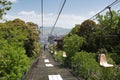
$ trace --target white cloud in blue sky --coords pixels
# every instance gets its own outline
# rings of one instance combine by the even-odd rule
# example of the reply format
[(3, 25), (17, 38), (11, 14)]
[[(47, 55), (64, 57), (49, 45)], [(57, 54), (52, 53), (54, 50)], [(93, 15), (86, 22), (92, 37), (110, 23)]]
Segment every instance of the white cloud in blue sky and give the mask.
[[(79, 23), (86, 19), (85, 17), (73, 14), (61, 14), (61, 15), (56, 26), (61, 27), (67, 28), (71, 28), (74, 27), (75, 24), (81, 24)], [(16, 15), (15, 16), (11, 15), (7, 15), (4, 17), (8, 20), (12, 20), (16, 18), (19, 18), (26, 21), (27, 22), (33, 22), (39, 25), (40, 27), (41, 25), (41, 15), (36, 13), (35, 11), (22, 11), (20, 12)], [(58, 15), (56, 15), (52, 13), (46, 13), (48, 14), (44, 14), (44, 21), (43, 19), (44, 23), (44, 26), (53, 26), (53, 22), (54, 23), (57, 16)]]
[(15, 2), (18, 0), (9, 0), (7, 1)]
[[(114, 1), (115, 0), (91, 0), (93, 1), (89, 0), (67, 0), (66, 4), (61, 14), (57, 24), (56, 26), (68, 28), (73, 28), (75, 24), (79, 24), (85, 20), (88, 19), (94, 15), (99, 11), (106, 7), (106, 6)], [(11, 20), (16, 19), (14, 18), (19, 18), (26, 21), (26, 22), (31, 21), (39, 25), (40, 27), (41, 23), (41, 0), (9, 0), (13, 2), (12, 8), (11, 8), (10, 12), (8, 11), (7, 15), (5, 17), (6, 19)], [(43, 23), (44, 21), (44, 26), (53, 26), (54, 23), (58, 14), (57, 14), (59, 10), (57, 10), (61, 7), (59, 6), (62, 0), (43, 0), (44, 2), (44, 10), (43, 8), (44, 15), (44, 19)]]
[(35, 11), (22, 11), (17, 14), (21, 15), (25, 15), (29, 16), (32, 15), (36, 15)]
[(93, 11), (92, 11), (88, 14), (91, 16), (95, 15), (97, 12)]

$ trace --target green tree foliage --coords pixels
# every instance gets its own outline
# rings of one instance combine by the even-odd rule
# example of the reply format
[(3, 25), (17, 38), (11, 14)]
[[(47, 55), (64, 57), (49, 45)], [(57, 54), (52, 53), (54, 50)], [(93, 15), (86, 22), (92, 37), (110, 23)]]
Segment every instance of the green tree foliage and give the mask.
[[(13, 21), (7, 21), (7, 22), (3, 24), (4, 25), (0, 27), (0, 28), (2, 32), (1, 31), (2, 36), (1, 37), (7, 40), (9, 44), (14, 45), (13, 42), (16, 43), (17, 43), (18, 46), (24, 46), (24, 40), (25, 42), (28, 38), (27, 37), (28, 33), (26, 28), (25, 30), (25, 27), (20, 27), (23, 25), (19, 26), (15, 26)], [(18, 24), (19, 24), (19, 23), (18, 22)]]
[(79, 33), (77, 33), (81, 36), (88, 37), (89, 35), (90, 34), (91, 34), (93, 30), (96, 26), (96, 23), (94, 21), (90, 20), (85, 20), (81, 25), (79, 29)]
[[(73, 56), (72, 61), (72, 66), (73, 70), (77, 75), (86, 80), (109, 80), (111, 79), (116, 80), (120, 79), (119, 74), (120, 76), (120, 72), (118, 71), (120, 68), (118, 67), (114, 68), (116, 67), (107, 68), (99, 66), (98, 62), (96, 62), (96, 57), (95, 53), (90, 53), (83, 51), (79, 52), (78, 52)], [(108, 63), (111, 62), (113, 64), (114, 62), (110, 57), (108, 54), (106, 54)]]
[(97, 20), (98, 20), (98, 24), (97, 25), (94, 21), (90, 20), (85, 20), (79, 27), (77, 26), (71, 30), (71, 31), (68, 36), (70, 36), (70, 34), (76, 34), (85, 38), (84, 41), (85, 39), (83, 46), (82, 45), (82, 50), (89, 52), (96, 52), (101, 48), (103, 47), (107, 49), (109, 53), (110, 52), (113, 52), (120, 53), (120, 26), (119, 28), (120, 18), (119, 13), (118, 13), (114, 11), (112, 11), (112, 19), (111, 16), (110, 12), (105, 13), (107, 14), (102, 15), (98, 15)]
[[(96, 62), (96, 58), (98, 60), (96, 56), (95, 51), (97, 54), (97, 51), (101, 48), (106, 48), (107, 52), (108, 53), (115, 53), (113, 54), (106, 54), (107, 59), (108, 63), (111, 63), (115, 65), (114, 63), (118, 64), (116, 65), (120, 64), (119, 58), (120, 59), (119, 55), (120, 51), (120, 14), (114, 11), (112, 11), (112, 18), (110, 12), (105, 13), (107, 14), (102, 15), (98, 15), (97, 20), (98, 20), (98, 24), (91, 20), (87, 20), (82, 23), (79, 28), (77, 27), (73, 28), (71, 32), (70, 32), (68, 36), (67, 34), (64, 38), (64, 48), (63, 46), (64, 51), (66, 51), (68, 57), (65, 60), (68, 66), (72, 67), (76, 74), (82, 78), (86, 80), (109, 80), (111, 79), (116, 80), (120, 79), (120, 72), (118, 71), (120, 68), (119, 66), (114, 67), (110, 68), (106, 68), (102, 67), (99, 66), (98, 62)], [(78, 39), (82, 37), (83, 41)], [(79, 45), (79, 43), (82, 43), (82, 45)], [(77, 33), (77, 37), (75, 37), (76, 35)], [(78, 50), (80, 51), (82, 52), (78, 52)], [(94, 53), (91, 53), (92, 52)]]
[(96, 44), (96, 41), (97, 43), (95, 36), (96, 38), (95, 32), (94, 34), (95, 30), (96, 26), (97, 26), (95, 22), (91, 20), (85, 20), (80, 26), (80, 27), (78, 31), (78, 35), (84, 37), (85, 39), (84, 43), (82, 47), (82, 50), (84, 50), (88, 52), (93, 52), (97, 51), (97, 47), (98, 48)]
[(104, 15), (98, 15), (98, 18), (97, 18), (99, 22), (99, 31), (101, 31), (101, 35), (100, 33), (102, 40), (101, 41), (101, 45), (108, 49), (109, 52), (113, 52), (120, 53), (120, 46), (119, 48), (120, 44), (120, 40), (119, 42), (120, 36), (119, 38), (120, 32), (120, 24), (119, 26), (120, 18), (119, 13), (118, 13), (114, 11), (112, 11), (112, 21), (111, 18), (110, 12), (108, 12)]
[(78, 25), (77, 23), (74, 28), (70, 31), (69, 35), (76, 34), (78, 34), (80, 27), (79, 23)]
[(87, 79), (91, 77), (91, 79), (94, 78), (93, 80), (97, 80), (97, 77), (99, 73), (99, 69), (100, 69), (99, 65), (96, 61), (95, 56), (96, 55), (92, 53), (88, 53), (83, 51), (76, 53), (73, 57), (72, 61), (72, 65), (73, 69), (75, 72), (76, 73), (81, 77), (85, 79), (85, 80), (89, 80)]
[(67, 37), (64, 39), (64, 46), (63, 46), (65, 51), (67, 54), (67, 56), (72, 57), (76, 51), (80, 51), (79, 50), (82, 45), (84, 41), (84, 38), (80, 37), (76, 35), (71, 35), (73, 36)]
[[(32, 57), (33, 54), (38, 53), (39, 53), (40, 47), (38, 40), (39, 38), (39, 34), (38, 27), (32, 25), (32, 26), (29, 25), (22, 20), (18, 19), (16, 19), (12, 21), (8, 21), (4, 23), (0, 23), (0, 80), (2, 79), (3, 80), (15, 80), (20, 79), (24, 72), (28, 69), (30, 62), (30, 61), (29, 57)], [(28, 28), (35, 28), (31, 30)], [(29, 50), (32, 52), (27, 52)], [(30, 54), (32, 56), (29, 56)], [(28, 43), (33, 43), (31, 44)], [(34, 24), (33, 22), (32, 24)]]
[(24, 31), (20, 28), (19, 28), (12, 26), (12, 23), (10, 22), (6, 22), (8, 23), (1, 24), (0, 29), (0, 78), (3, 78), (3, 80), (14, 80), (19, 79), (26, 70), (28, 68), (29, 64), (29, 60), (25, 53), (25, 50), (23, 46), (24, 44), (24, 42), (27, 38), (26, 32), (22, 32)]
[(7, 80), (13, 80), (20, 79), (24, 72), (28, 69), (29, 65), (29, 59), (25, 54), (25, 49), (21, 47), (15, 46), (15, 45), (13, 46), (8, 43), (6, 42), (8, 41), (4, 42), (2, 41), (3, 44), (1, 44), (2, 49), (0, 49), (0, 79)]
[(73, 35), (69, 37), (65, 37), (64, 40), (64, 46), (63, 46), (65, 53), (66, 51), (67, 56), (66, 61), (69, 61), (65, 63), (68, 65), (69, 67), (71, 64), (71, 58), (75, 53), (75, 52), (79, 51), (79, 50), (82, 45), (84, 41), (84, 38), (82, 37), (80, 37), (76, 35)]
[(16, 27), (21, 27), (26, 28), (27, 27), (25, 21), (22, 20), (18, 18), (16, 20), (15, 18), (12, 22), (15, 28)]
[(7, 11), (11, 9), (11, 5), (12, 3), (10, 1), (6, 0), (0, 0), (0, 19), (2, 19), (2, 16), (6, 14), (6, 10)]
[(64, 64), (63, 51), (56, 51), (56, 53), (58, 53), (53, 55), (56, 61), (57, 61), (61, 64)]
[(39, 42), (39, 36), (40, 32), (38, 28), (38, 25), (31, 22), (27, 22), (26, 25), (27, 25), (27, 29), (29, 34), (28, 35), (28, 39), (25, 43), (26, 52), (29, 57), (30, 57), (39, 53), (40, 45), (38, 44)]

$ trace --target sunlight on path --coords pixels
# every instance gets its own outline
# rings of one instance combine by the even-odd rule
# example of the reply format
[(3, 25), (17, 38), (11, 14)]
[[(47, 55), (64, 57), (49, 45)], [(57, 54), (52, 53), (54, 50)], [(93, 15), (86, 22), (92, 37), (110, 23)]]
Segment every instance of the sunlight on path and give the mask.
[(63, 80), (61, 76), (59, 75), (48, 75), (49, 79), (50, 80)]

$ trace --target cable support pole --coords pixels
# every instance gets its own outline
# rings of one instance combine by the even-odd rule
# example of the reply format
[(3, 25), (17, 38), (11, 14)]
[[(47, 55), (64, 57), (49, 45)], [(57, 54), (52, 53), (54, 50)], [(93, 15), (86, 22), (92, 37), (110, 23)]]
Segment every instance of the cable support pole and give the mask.
[(115, 1), (109, 5), (99, 12), (90, 18), (89, 17), (90, 20), (95, 17), (99, 14), (106, 10), (107, 8), (108, 10), (110, 6), (110, 8), (120, 2), (120, 0), (117, 0)]
[(112, 15), (111, 7), (109, 5), (108, 8), (111, 16), (110, 19), (110, 28), (112, 26), (112, 22), (113, 14)]
[(43, 0), (41, 0), (41, 25), (42, 37), (43, 35)]
[(66, 0), (64, 0), (63, 4), (58, 15), (56, 20), (50, 33), (51, 35), (56, 25), (61, 13), (63, 9), (66, 2)]

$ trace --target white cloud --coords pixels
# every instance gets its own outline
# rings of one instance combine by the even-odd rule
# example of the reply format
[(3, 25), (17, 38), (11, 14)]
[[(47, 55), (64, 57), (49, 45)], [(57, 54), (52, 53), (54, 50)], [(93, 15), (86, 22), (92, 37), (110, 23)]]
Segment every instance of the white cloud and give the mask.
[(35, 11), (22, 11), (17, 14), (25, 16), (28, 15), (36, 15)]
[(9, 0), (7, 1), (15, 2), (18, 0)]
[[(59, 19), (56, 25), (56, 26), (60, 27), (69, 28), (73, 28), (75, 24), (79, 24), (85, 20), (87, 18), (78, 15), (72, 14), (61, 14)], [(34, 12), (36, 11), (23, 11), (19, 12), (16, 16), (11, 15), (7, 15), (4, 17), (8, 20), (12, 20), (16, 18), (19, 18), (27, 22), (33, 22), (39, 25), (40, 27), (41, 25), (41, 15), (36, 13)], [(44, 15), (43, 19), (44, 17), (43, 23), (44, 21), (44, 26), (53, 26), (54, 23), (56, 19), (57, 15), (56, 15), (52, 13), (51, 13), (44, 14)]]
[(5, 14), (5, 18), (9, 20), (13, 20), (15, 17), (16, 16), (6, 15)]
[(58, 25), (66, 28), (71, 28), (75, 26), (75, 24), (80, 24), (84, 19), (85, 21), (85, 17), (80, 16), (72, 14), (64, 14), (62, 15), (61, 15), (60, 19), (58, 21)]
[(95, 11), (91, 11), (89, 14), (89, 15), (93, 16), (97, 13)]

